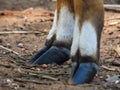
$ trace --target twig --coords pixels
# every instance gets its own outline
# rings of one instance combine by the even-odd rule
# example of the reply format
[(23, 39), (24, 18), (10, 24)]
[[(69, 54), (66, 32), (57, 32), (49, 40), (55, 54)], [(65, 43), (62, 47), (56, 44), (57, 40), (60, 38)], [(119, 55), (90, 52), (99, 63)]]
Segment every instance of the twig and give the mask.
[(113, 20), (117, 19), (118, 21), (120, 18), (120, 17), (113, 17), (115, 18), (105, 19), (105, 21)]
[(111, 26), (119, 24), (120, 22), (111, 22), (109, 25)]
[(46, 75), (54, 75), (52, 74), (48, 73), (50, 74), (46, 73), (42, 73), (37, 71), (30, 70), (24, 69), (26, 68), (22, 69), (21, 67), (21, 71), (24, 72), (29, 73), (33, 73), (39, 75), (39, 74)]
[(112, 4), (104, 4), (104, 7), (107, 8), (114, 8), (118, 9), (119, 8), (120, 10), (120, 5)]
[(14, 81), (23, 82), (27, 83), (25, 82), (27, 82), (39, 84), (46, 84), (44, 83), (39, 82), (41, 81), (34, 80), (30, 80), (18, 78), (15, 78)]
[(106, 66), (102, 65), (101, 67), (104, 69), (111, 71), (115, 71), (117, 69), (113, 68), (110, 68)]
[(10, 68), (17, 68), (17, 66), (13, 64), (9, 63), (9, 65), (1, 64), (0, 65), (1, 67)]
[(10, 66), (12, 65), (8, 65), (0, 64), (0, 66), (8, 68), (12, 67)]
[(0, 44), (0, 48), (4, 49), (12, 53), (16, 54), (19, 58), (24, 59), (21, 54), (17, 52), (5, 47), (1, 45)]
[(4, 49), (17, 55), (21, 55), (17, 52), (12, 50), (1, 45), (0, 44), (0, 48)]
[(40, 77), (47, 79), (55, 81), (58, 81), (58, 78), (55, 78), (47, 75), (43, 75)]
[(104, 4), (104, 8), (107, 10), (112, 10), (113, 11), (120, 12), (120, 5), (112, 4), (113, 5), (109, 4)]
[(29, 76), (40, 77), (46, 79), (53, 80), (54, 81), (58, 81), (58, 78), (50, 77), (52, 76), (45, 75), (41, 74), (43, 75), (31, 73), (27, 74), (26, 72), (19, 72), (22, 74), (26, 75), (28, 78), (28, 74)]
[(19, 73), (24, 74), (26, 75), (26, 73), (28, 77), (28, 72), (30, 76), (35, 76), (47, 79), (55, 81), (59, 80), (58, 79), (47, 75), (44, 74), (46, 73), (40, 73), (34, 72), (33, 74), (33, 71), (22, 69), (21, 68), (20, 66), (18, 69)]
[[(21, 66), (22, 67), (21, 70), (28, 73), (34, 73), (34, 74), (37, 74), (37, 75), (42, 74), (42, 75), (53, 75), (53, 76), (56, 76), (56, 75), (63, 75), (62, 73), (55, 73), (54, 75), (53, 73), (38, 72), (38, 71), (33, 71), (33, 70), (31, 70), (30, 68), (32, 68), (31, 66), (29, 66), (29, 69), (26, 69), (26, 67), (25, 68), (23, 66)], [(69, 73), (66, 73), (64, 75), (69, 75)], [(22, 69), (23, 67), (24, 69)], [(27, 68), (28, 68), (28, 67)]]
[(2, 31), (4, 32), (0, 32), (0, 34), (39, 34), (41, 32), (35, 31)]

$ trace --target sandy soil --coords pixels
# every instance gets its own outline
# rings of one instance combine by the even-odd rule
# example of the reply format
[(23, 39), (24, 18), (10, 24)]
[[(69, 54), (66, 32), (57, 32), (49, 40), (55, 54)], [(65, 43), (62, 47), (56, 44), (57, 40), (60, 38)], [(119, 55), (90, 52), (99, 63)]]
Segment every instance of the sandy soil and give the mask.
[[(28, 61), (32, 56), (32, 55), (40, 49), (44, 44), (46, 37), (46, 36), (49, 31), (52, 24), (54, 13), (53, 15), (54, 7), (54, 3), (48, 2), (42, 2), (42, 4), (38, 3), (39, 0), (30, 0), (28, 4), (25, 0), (23, 4), (23, 2), (19, 2), (22, 0), (18, 0), (19, 4), (15, 2), (14, 1), (16, 0), (13, 0), (12, 4), (17, 5), (17, 7), (13, 8), (11, 4), (11, 2), (5, 2), (8, 3), (4, 5), (6, 8), (1, 8), (0, 14), (0, 69), (0, 90), (54, 90), (120, 90), (120, 83), (117, 84), (115, 83), (106, 82), (105, 79), (112, 76), (116, 75), (120, 75), (120, 67), (118, 66), (111, 65), (111, 63), (115, 62), (119, 63), (120, 59), (119, 50), (120, 52), (120, 13), (118, 12), (105, 11), (105, 20), (104, 29), (102, 35), (101, 44), (100, 71), (93, 81), (89, 84), (79, 85), (75, 86), (70, 84), (70, 79), (69, 81), (71, 69), (71, 61), (69, 61), (59, 66), (55, 64), (49, 65), (47, 66), (43, 65), (33, 68), (29, 63), (28, 65)], [(12, 50), (16, 52), (9, 52), (9, 51), (2, 48), (1, 49), (1, 45)], [(22, 4), (25, 7), (21, 7)], [(3, 1), (1, 0), (0, 0), (1, 3)], [(10, 10), (15, 10), (13, 11)]]

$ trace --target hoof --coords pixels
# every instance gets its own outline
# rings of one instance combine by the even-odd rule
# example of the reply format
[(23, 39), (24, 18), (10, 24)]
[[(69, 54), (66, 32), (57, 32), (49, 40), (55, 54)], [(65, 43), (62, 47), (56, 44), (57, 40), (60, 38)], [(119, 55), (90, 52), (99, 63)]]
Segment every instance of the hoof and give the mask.
[(61, 64), (69, 59), (70, 55), (70, 51), (66, 48), (62, 47), (51, 46), (53, 47), (50, 48), (43, 54), (34, 62), (33, 61), (33, 65), (47, 64), (55, 63), (60, 64)]
[(34, 62), (43, 54), (50, 48), (46, 46), (44, 47), (31, 58), (29, 62), (32, 63)]
[(73, 84), (77, 85), (78, 84), (82, 84), (91, 82), (96, 74), (98, 70), (98, 66), (94, 63), (80, 63), (80, 65), (78, 65), (75, 61), (73, 64), (73, 67), (71, 75), (71, 79)]

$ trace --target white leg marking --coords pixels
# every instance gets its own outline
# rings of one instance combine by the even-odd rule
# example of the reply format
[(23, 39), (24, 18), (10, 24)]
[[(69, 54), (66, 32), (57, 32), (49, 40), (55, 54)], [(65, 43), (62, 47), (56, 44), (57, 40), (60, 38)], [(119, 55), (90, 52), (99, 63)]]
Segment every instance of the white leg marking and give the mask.
[(60, 11), (60, 13), (58, 22), (57, 26), (58, 25), (57, 27), (56, 38), (57, 41), (70, 42), (72, 40), (73, 36), (74, 22), (74, 14), (69, 11), (67, 7), (62, 7)]
[(56, 33), (57, 25), (57, 10), (56, 10), (54, 15), (54, 19), (52, 27), (47, 37), (48, 40), (52, 38), (52, 36)]
[(71, 49), (71, 56), (75, 56), (79, 47), (79, 42), (80, 32), (79, 27), (80, 29), (79, 24), (79, 20), (80, 19), (76, 18), (74, 29), (73, 35), (73, 39)]
[(85, 23), (84, 21), (82, 28), (81, 27), (80, 41), (80, 45), (79, 46), (81, 55), (84, 56), (92, 56), (90, 55), (95, 56), (96, 55), (97, 49), (97, 37), (95, 29), (90, 22), (86, 21)]

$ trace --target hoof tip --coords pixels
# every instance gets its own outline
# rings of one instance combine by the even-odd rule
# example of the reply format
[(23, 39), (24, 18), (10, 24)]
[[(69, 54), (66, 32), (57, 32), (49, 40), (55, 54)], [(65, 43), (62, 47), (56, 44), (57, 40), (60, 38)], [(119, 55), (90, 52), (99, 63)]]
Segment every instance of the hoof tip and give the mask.
[(82, 63), (77, 67), (76, 65), (72, 67), (76, 69), (72, 69), (75, 70), (71, 72), (75, 72), (71, 74), (73, 74), (71, 78), (72, 78), (72, 81), (74, 85), (88, 83), (92, 81), (98, 70), (98, 66), (94, 63)]
[(52, 46), (48, 49), (44, 48), (46, 49), (42, 48), (44, 49), (42, 50), (35, 56), (34, 57), (36, 58), (32, 58), (31, 62), (32, 61), (31, 63), (36, 66), (37, 65), (45, 64), (49, 64), (54, 63), (61, 64), (66, 61), (68, 60), (70, 55), (69, 56), (70, 52), (67, 48), (61, 47)]

